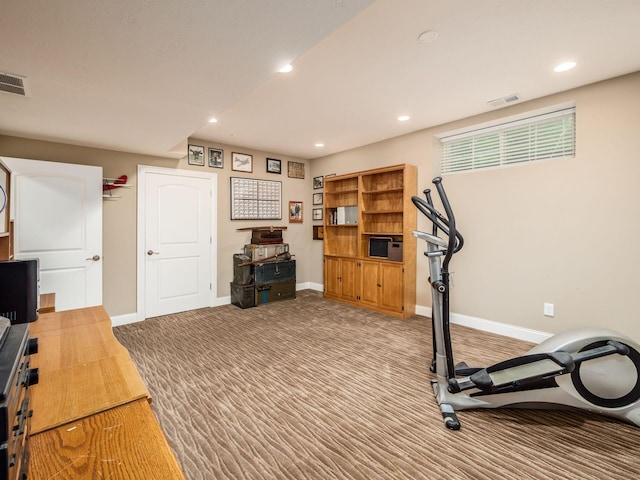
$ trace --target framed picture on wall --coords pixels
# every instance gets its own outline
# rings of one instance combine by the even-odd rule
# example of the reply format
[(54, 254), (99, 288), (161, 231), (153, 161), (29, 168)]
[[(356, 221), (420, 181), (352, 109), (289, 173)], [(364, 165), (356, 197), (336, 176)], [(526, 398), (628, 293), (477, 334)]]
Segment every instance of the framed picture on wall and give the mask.
[(216, 168), (223, 168), (224, 165), (223, 160), (224, 151), (221, 149), (209, 148), (209, 162), (208, 160), (209, 167)]
[(313, 205), (322, 205), (323, 203), (323, 193), (314, 193), (313, 196)]
[(288, 161), (288, 177), (293, 178), (305, 179), (304, 163), (298, 162)]
[(313, 220), (322, 220), (323, 218), (323, 212), (322, 208), (314, 208), (312, 212), (313, 214)]
[(240, 153), (232, 152), (232, 171), (238, 171), (252, 173), (253, 169), (253, 160), (252, 155)]
[(299, 201), (289, 201), (289, 223), (303, 223), (303, 202)]
[(204, 146), (192, 145), (188, 145), (188, 164), (191, 165), (204, 166), (204, 157), (205, 151)]
[(313, 189), (319, 189), (323, 188), (324, 182), (324, 178), (323, 176), (319, 176), (317, 177), (313, 177)]
[(272, 158), (266, 158), (266, 169), (267, 173), (270, 173), (281, 174), (281, 160)]

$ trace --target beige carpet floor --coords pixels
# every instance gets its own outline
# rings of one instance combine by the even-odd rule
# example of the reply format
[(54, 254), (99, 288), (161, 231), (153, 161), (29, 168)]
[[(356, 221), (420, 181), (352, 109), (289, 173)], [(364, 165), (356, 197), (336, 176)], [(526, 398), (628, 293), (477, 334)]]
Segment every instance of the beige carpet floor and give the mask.
[[(549, 479), (640, 479), (640, 428), (586, 412), (523, 410), (464, 411), (459, 414), (463, 430), (454, 433), (445, 429), (430, 387), (431, 330), (429, 318), (417, 316), (403, 320), (325, 300), (319, 292), (301, 291), (295, 299), (243, 310), (230, 305), (153, 318), (144, 322), (115, 328), (116, 337), (129, 351), (153, 397), (152, 406), (188, 479)], [(453, 332), (456, 360), (485, 364), (526, 352), (528, 344), (454, 325)]]

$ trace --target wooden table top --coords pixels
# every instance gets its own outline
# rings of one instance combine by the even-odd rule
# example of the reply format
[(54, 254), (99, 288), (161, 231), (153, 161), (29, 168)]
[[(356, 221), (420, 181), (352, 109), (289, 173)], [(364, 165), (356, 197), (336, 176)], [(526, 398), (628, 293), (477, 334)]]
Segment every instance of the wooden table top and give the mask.
[(112, 332), (111, 321), (103, 307), (90, 307), (81, 309), (43, 314), (30, 327), (30, 336), (39, 338), (39, 352), (31, 357), (31, 366), (39, 368), (39, 383), (31, 388), (31, 403), (33, 411), (31, 430), (33, 434), (142, 398), (150, 399), (149, 393), (127, 351), (117, 340)]
[(31, 437), (29, 441), (30, 457), (28, 476), (30, 480), (42, 480), (55, 478), (57, 480), (90, 480), (111, 478), (121, 480), (179, 480), (185, 478), (163, 434), (147, 401), (142, 399), (100, 413), (47, 431)]

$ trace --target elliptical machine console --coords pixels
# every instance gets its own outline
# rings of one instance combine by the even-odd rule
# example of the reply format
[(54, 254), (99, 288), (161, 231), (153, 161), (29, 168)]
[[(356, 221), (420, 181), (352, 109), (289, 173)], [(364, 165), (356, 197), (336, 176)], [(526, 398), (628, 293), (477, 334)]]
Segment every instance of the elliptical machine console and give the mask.
[(488, 367), (470, 367), (464, 363), (454, 363), (450, 330), (450, 301), (449, 264), (454, 254), (463, 249), (464, 239), (456, 227), (455, 217), (443, 186), (441, 177), (432, 179), (444, 210), (444, 215), (434, 207), (430, 190), (424, 190), (425, 198), (414, 196), (412, 200), (417, 209), (432, 222), (432, 233), (414, 231), (412, 235), (427, 242), (427, 249), (424, 253), (428, 260), (432, 298), (433, 356), (431, 370), (437, 375), (432, 386), (447, 429), (460, 430), (460, 424), (455, 411), (467, 409), (511, 407), (544, 408), (573, 407), (603, 414), (640, 426), (640, 346), (628, 337), (614, 331), (600, 328), (584, 328), (571, 330), (551, 337), (522, 356), (506, 360)]

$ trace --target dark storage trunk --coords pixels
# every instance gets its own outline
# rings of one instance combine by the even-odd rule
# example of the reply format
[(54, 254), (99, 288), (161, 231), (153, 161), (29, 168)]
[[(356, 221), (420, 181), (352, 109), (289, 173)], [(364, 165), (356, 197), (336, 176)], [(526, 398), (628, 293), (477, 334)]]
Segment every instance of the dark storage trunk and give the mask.
[(275, 282), (268, 284), (260, 285), (256, 287), (256, 301), (257, 305), (260, 305), (271, 302), (276, 301), (296, 298), (296, 280), (288, 280), (286, 281)]
[(240, 285), (245, 285), (252, 284), (254, 279), (253, 265), (247, 265), (240, 267), (239, 265), (244, 263), (251, 262), (251, 257), (245, 255), (239, 254), (233, 254), (234, 270), (234, 276), (233, 283)]
[(255, 287), (253, 284), (247, 285), (242, 285), (231, 283), (231, 303), (244, 309), (244, 308), (255, 307), (256, 305), (256, 296)]
[(293, 280), (295, 283), (296, 273), (296, 265), (295, 260), (289, 260), (287, 261), (281, 261), (260, 263), (255, 265), (254, 273), (256, 285), (260, 285), (289, 280)]

